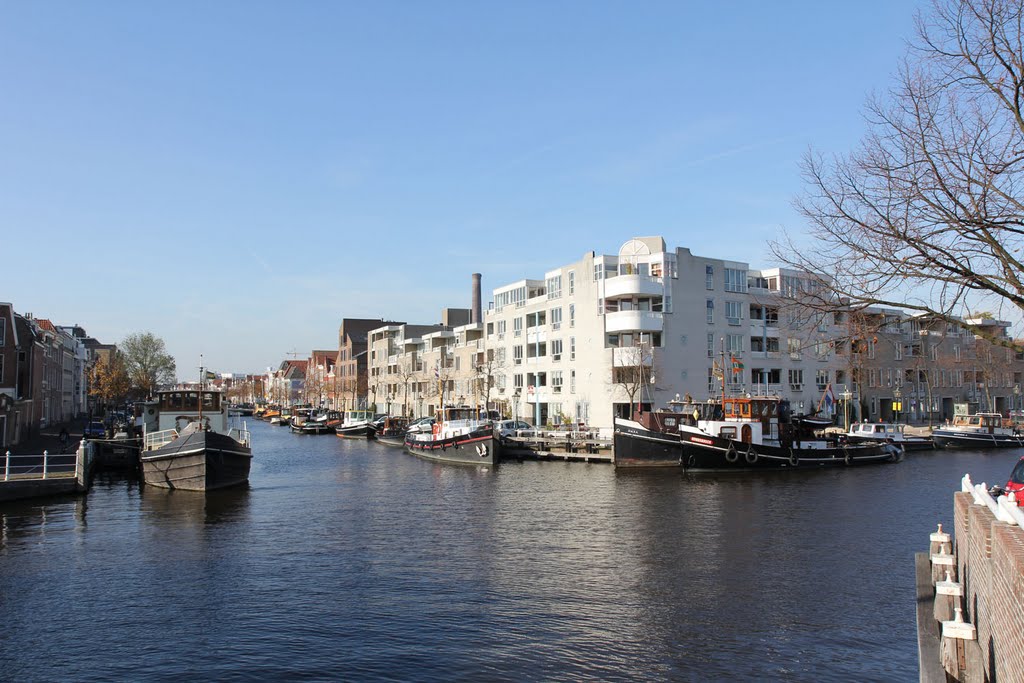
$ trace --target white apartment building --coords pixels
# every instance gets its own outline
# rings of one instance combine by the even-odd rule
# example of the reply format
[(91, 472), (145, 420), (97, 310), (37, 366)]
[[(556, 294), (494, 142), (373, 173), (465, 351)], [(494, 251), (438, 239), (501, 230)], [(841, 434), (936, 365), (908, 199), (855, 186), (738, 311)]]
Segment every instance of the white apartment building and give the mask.
[(458, 326), (397, 324), (383, 326), (368, 332), (368, 382), (369, 402), (375, 405), (378, 412), (415, 417), (433, 415), (442, 402), (440, 396), (443, 391), (445, 405), (483, 406), (488, 402), (485, 355), (482, 323), (470, 323)]
[(782, 270), (751, 270), (746, 263), (695, 256), (687, 248), (668, 249), (662, 237), (631, 238), (613, 255), (585, 254), (581, 260), (546, 272), (543, 279), (523, 279), (493, 290), (493, 298), (484, 317), (486, 357), (493, 370), (491, 400), (509, 415), (538, 424), (574, 421), (609, 430), (616, 415), (629, 415), (631, 402), (658, 408), (677, 395), (702, 400), (722, 392), (723, 377), (726, 392), (789, 397), (796, 412), (815, 410), (828, 383), (844, 381), (842, 365), (835, 357), (832, 344), (838, 333), (834, 320), (797, 309), (789, 297), (812, 280), (804, 274)]

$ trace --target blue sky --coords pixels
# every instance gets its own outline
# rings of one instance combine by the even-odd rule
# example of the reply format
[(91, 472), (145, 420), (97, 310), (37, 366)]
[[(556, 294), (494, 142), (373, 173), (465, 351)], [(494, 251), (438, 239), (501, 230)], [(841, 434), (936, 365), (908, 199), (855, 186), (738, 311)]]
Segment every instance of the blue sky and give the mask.
[(809, 146), (826, 153), (849, 151), (864, 133), (862, 106), (868, 93), (886, 91), (910, 36), (917, 3), (907, 1), (819, 2), (330, 2), (0, 3), (0, 300), (61, 324), (79, 323), (103, 342), (116, 342), (131, 332), (149, 330), (165, 339), (184, 379), (195, 375), (200, 353), (216, 371), (259, 371), (295, 352), (334, 347), (342, 317), (380, 317), (418, 323), (437, 322), (442, 306), (469, 307), (471, 272), (482, 272), (485, 302), (493, 288), (577, 259), (586, 251), (613, 252), (632, 235), (659, 235), (698, 254), (773, 266), (766, 243), (784, 229), (799, 233), (804, 227), (791, 202), (803, 187), (797, 163)]

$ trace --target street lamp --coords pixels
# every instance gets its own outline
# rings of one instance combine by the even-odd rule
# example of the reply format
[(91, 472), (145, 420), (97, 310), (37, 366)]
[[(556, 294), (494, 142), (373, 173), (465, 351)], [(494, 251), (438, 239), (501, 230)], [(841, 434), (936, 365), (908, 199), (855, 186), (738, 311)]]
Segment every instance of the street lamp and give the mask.
[(849, 432), (849, 402), (853, 394), (847, 387), (840, 395), (844, 400), (844, 427), (847, 432)]
[(512, 400), (513, 406), (513, 419), (517, 421), (519, 416), (518, 412), (518, 408), (520, 396), (520, 389), (516, 388), (513, 394)]
[(897, 387), (893, 389), (894, 403), (894, 422), (899, 423), (899, 414), (901, 407), (900, 399), (901, 395), (900, 389)]
[(1020, 403), (1021, 391), (1021, 384), (1015, 384), (1013, 389), (1014, 399), (1014, 411), (1021, 411)]

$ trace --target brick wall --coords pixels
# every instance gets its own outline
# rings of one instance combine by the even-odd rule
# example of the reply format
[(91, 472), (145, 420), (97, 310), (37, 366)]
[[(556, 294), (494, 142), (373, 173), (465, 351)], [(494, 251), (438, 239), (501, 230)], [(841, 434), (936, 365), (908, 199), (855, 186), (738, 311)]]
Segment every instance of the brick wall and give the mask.
[(1024, 683), (1024, 530), (995, 520), (988, 507), (972, 504), (970, 493), (956, 493), (954, 501), (954, 520), (957, 563), (965, 590), (965, 619), (975, 625), (985, 670), (986, 680), (1001, 683)]

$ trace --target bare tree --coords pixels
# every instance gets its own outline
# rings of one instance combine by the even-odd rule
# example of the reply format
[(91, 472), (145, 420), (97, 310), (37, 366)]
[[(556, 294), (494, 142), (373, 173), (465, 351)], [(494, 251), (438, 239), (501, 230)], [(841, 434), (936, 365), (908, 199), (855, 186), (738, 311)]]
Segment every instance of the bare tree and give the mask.
[(646, 391), (653, 388), (652, 378), (656, 378), (653, 353), (652, 349), (648, 342), (644, 341), (636, 345), (615, 349), (618, 353), (613, 353), (611, 384), (627, 397), (632, 411), (638, 403), (642, 403)]
[(1024, 11), (1019, 0), (934, 0), (931, 12), (917, 17), (917, 37), (888, 96), (871, 99), (867, 106), (868, 134), (849, 156), (828, 158), (809, 152), (802, 167), (810, 188), (796, 204), (810, 222), (814, 248), (800, 247), (790, 235), (771, 245), (774, 255), (792, 268), (834, 276), (831, 288), (838, 298), (823, 288), (811, 293), (821, 307), (844, 303), (855, 310), (876, 304), (927, 313), (950, 322), (958, 322), (974, 334), (1006, 347), (1015, 342), (994, 335), (992, 329), (960, 320), (965, 311), (983, 301), (1018, 317), (1024, 307), (1024, 285), (1020, 257), (1024, 242), (1024, 208), (1020, 194), (1024, 173)]
[(478, 394), (484, 397), (484, 409), (489, 411), (491, 391), (495, 386), (496, 377), (502, 375), (505, 365), (503, 353), (497, 353), (498, 350), (504, 353), (504, 349), (488, 349), (473, 366), (475, 389)]

